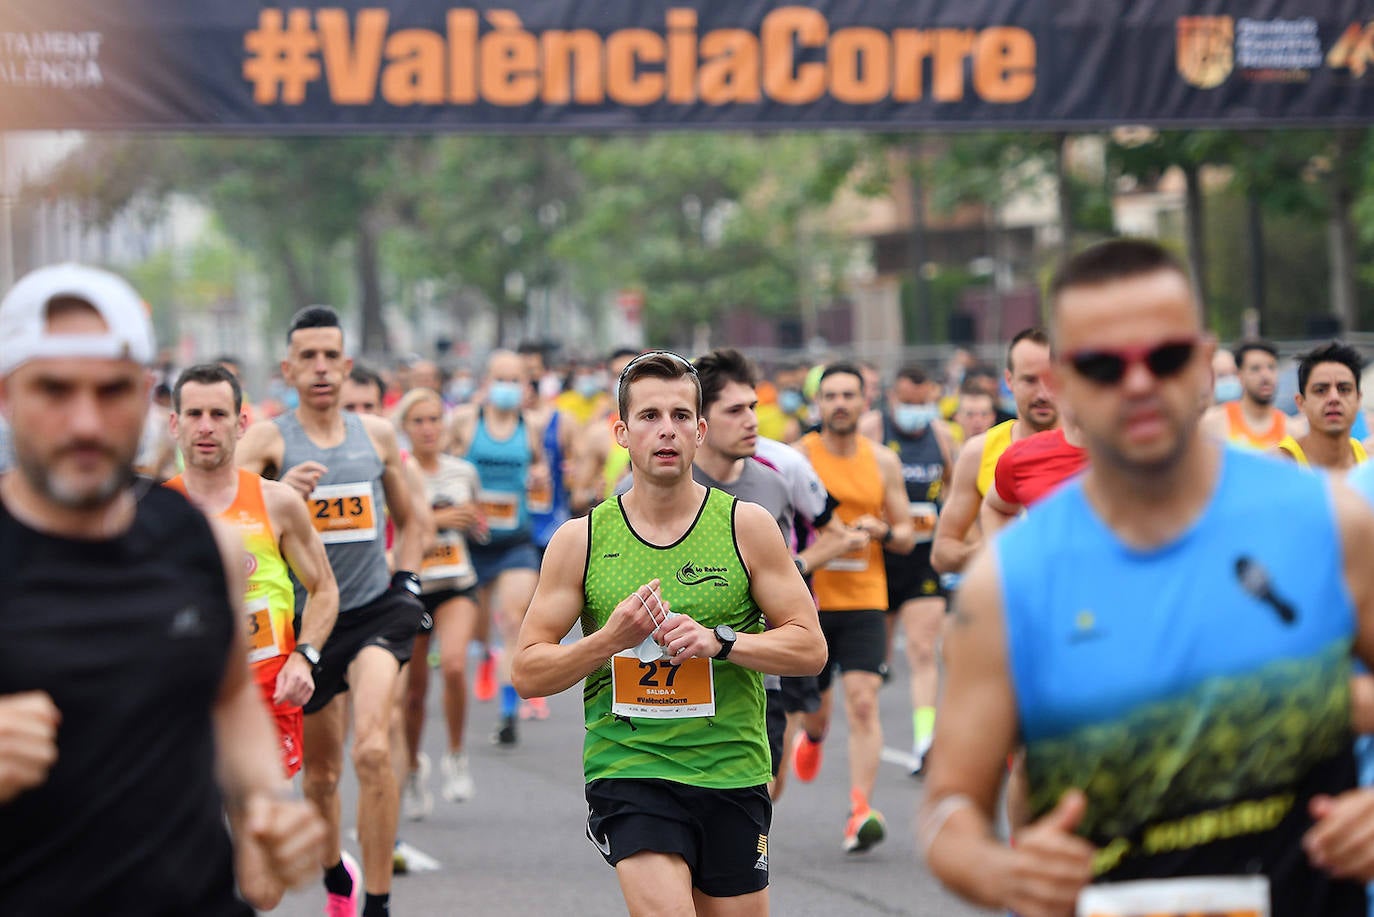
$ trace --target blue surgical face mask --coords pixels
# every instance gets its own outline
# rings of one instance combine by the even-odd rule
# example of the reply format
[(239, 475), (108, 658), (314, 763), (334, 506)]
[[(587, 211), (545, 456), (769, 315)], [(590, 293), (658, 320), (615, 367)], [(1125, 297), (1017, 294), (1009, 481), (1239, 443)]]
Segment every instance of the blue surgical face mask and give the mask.
[(1217, 379), (1214, 386), (1214, 397), (1217, 404), (1239, 400), (1243, 393), (1242, 384), (1237, 376), (1225, 376)]
[(912, 434), (924, 431), (939, 415), (938, 406), (934, 404), (910, 404), (900, 403), (893, 406), (893, 421), (899, 430), (908, 434)]
[(794, 414), (803, 407), (804, 401), (802, 394), (794, 389), (783, 389), (779, 395), (779, 407), (784, 414)]
[(467, 377), (453, 379), (449, 386), (449, 396), (452, 401), (459, 403), (465, 403), (471, 398), (475, 391), (475, 387), (472, 379)]
[(587, 399), (592, 398), (604, 390), (605, 386), (603, 381), (598, 375), (581, 375), (575, 378), (574, 387), (578, 394)]
[(523, 389), (521, 385), (514, 382), (496, 381), (491, 383), (488, 389), (488, 401), (494, 409), (506, 411), (513, 411), (519, 408), (523, 399)]

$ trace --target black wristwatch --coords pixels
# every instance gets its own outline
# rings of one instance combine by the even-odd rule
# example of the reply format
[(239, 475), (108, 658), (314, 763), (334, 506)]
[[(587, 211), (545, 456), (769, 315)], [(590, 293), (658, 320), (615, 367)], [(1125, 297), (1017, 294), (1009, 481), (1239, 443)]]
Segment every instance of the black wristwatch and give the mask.
[(714, 628), (714, 634), (721, 644), (721, 649), (713, 658), (720, 660), (726, 659), (729, 655), (736, 641), (736, 634), (734, 630), (727, 625), (721, 624)]
[(309, 643), (300, 643), (295, 646), (294, 652), (301, 654), (309, 663), (313, 669), (319, 666), (321, 658), (319, 651)]

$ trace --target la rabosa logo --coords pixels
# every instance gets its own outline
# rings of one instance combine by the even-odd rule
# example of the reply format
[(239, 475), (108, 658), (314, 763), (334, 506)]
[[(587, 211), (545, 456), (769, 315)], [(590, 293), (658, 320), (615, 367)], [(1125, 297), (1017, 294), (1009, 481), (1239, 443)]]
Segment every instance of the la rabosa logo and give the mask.
[(676, 572), (675, 579), (684, 586), (693, 586), (711, 583), (723, 587), (729, 585), (725, 575), (729, 569), (687, 562)]

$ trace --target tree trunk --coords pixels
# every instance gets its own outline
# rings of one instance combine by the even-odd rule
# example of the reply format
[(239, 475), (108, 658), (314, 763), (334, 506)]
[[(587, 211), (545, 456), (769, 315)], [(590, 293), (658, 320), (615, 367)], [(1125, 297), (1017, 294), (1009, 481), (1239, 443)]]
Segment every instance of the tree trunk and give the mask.
[(1251, 189), (1247, 194), (1247, 208), (1248, 212), (1247, 229), (1250, 267), (1250, 307), (1254, 310), (1261, 333), (1268, 334), (1269, 330), (1267, 321), (1265, 289), (1266, 285), (1262, 206), (1260, 196), (1257, 190)]
[(1201, 167), (1193, 162), (1181, 165), (1185, 178), (1185, 212), (1187, 255), (1195, 296), (1202, 310), (1205, 324), (1208, 312), (1207, 260), (1205, 246), (1205, 224), (1204, 201), (1200, 176)]
[(1351, 186), (1348, 160), (1355, 153), (1358, 137), (1352, 130), (1340, 130), (1337, 135), (1337, 146), (1329, 185), (1330, 193), (1330, 209), (1328, 220), (1329, 275), (1331, 310), (1340, 322), (1342, 334), (1356, 330), (1358, 323), (1358, 306), (1354, 273), (1355, 255), (1355, 243), (1351, 215), (1354, 192)]
[(931, 300), (928, 282), (924, 272), (924, 265), (928, 259), (926, 241), (927, 230), (925, 217), (924, 192), (922, 173), (924, 166), (919, 138), (915, 138), (907, 144), (906, 150), (910, 191), (910, 204), (912, 216), (911, 228), (908, 237), (908, 251), (913, 287), (913, 314), (916, 326), (914, 330), (917, 338), (915, 343), (928, 344), (934, 343), (934, 335)]
[(380, 285), (378, 273), (377, 230), (374, 217), (365, 213), (359, 222), (356, 240), (356, 258), (362, 317), (362, 352), (369, 356), (386, 356), (390, 351), (383, 318)]
[(289, 240), (281, 238), (278, 248), (279, 256), (285, 278), (292, 301), (288, 314), (293, 314), (298, 310), (314, 303), (302, 266)]
[(1071, 137), (1066, 133), (1058, 133), (1054, 136), (1056, 141), (1055, 159), (1057, 186), (1057, 195), (1058, 215), (1061, 238), (1060, 243), (1062, 260), (1066, 260), (1073, 254), (1074, 218), (1073, 194), (1067, 168), (1066, 149)]

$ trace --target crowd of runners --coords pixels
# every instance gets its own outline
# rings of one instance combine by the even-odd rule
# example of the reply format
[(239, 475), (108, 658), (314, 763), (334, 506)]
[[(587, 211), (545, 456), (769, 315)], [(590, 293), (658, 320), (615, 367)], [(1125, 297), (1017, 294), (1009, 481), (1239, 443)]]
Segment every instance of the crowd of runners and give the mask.
[[(958, 351), (945, 367), (903, 366), (889, 379), (864, 362), (757, 366), (738, 352), (615, 351), (607, 360), (554, 365), (541, 345), (491, 352), (477, 370), (416, 359), (375, 371), (356, 361), (337, 313), (322, 306), (298, 311), (280, 343), (280, 384), (266, 391), (229, 356), (160, 372), (147, 308), (123, 279), (94, 268), (65, 264), (30, 273), (0, 300), (0, 557), (0, 914), (239, 914), (274, 908), (288, 888), (315, 882), (332, 917), (388, 915), (404, 823), (478, 795), (467, 746), (481, 740), (520, 755), (522, 732), (550, 715), (546, 697), (582, 685), (587, 840), (614, 869), (630, 914), (767, 914), (770, 819), (788, 781), (814, 782), (824, 763), (848, 770), (848, 800), (836, 799), (835, 855), (862, 855), (894, 830), (915, 830), (929, 869), (961, 897), (1017, 914), (1363, 914), (1374, 867), (1374, 793), (1358, 788), (1360, 734), (1374, 730), (1374, 598), (1374, 474), (1361, 404), (1362, 354), (1336, 341), (1300, 356), (1293, 413), (1278, 409), (1278, 350), (1261, 340), (1218, 348), (1182, 268), (1155, 243), (1115, 239), (1062, 264), (1047, 298), (1047, 326), (1017, 333), (997, 368)], [(923, 805), (882, 814), (874, 791), (884, 740), (877, 704), (896, 646), (910, 669), (911, 759)], [(341, 778), (355, 772), (359, 862), (343, 849)], [(446, 738), (437, 762), (421, 752), (426, 725)], [(425, 724), (430, 689), (441, 694), (442, 723)], [(846, 722), (847, 748), (826, 742), (837, 714)], [(472, 700), (494, 702), (495, 717), (471, 717)]]

